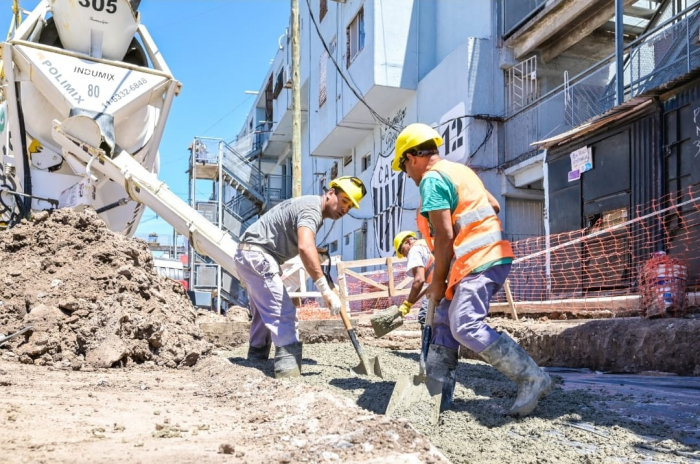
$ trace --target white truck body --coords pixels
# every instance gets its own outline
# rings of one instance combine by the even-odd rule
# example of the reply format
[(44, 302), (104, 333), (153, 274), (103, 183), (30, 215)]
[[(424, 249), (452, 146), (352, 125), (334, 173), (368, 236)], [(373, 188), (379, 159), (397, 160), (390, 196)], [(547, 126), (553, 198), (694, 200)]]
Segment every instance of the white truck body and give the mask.
[(211, 257), (236, 278), (237, 274), (233, 260), (237, 244), (227, 232), (220, 230), (174, 194), (157, 177), (159, 162), (158, 149), (171, 105), (181, 86), (175, 79), (140, 19), (137, 0), (43, 0), (2, 45), (3, 99), (0, 109), (0, 227), (11, 225), (31, 212), (59, 207), (94, 208), (111, 230), (133, 236), (146, 205), (190, 240), (190, 244), (200, 253)]

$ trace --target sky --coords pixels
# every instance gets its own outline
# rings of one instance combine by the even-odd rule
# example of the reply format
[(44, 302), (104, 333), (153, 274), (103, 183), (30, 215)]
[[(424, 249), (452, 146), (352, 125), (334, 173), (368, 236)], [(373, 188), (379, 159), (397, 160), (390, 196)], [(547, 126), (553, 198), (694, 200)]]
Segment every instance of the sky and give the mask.
[[(291, 1), (287, 0), (142, 0), (139, 8), (141, 19), (164, 57), (174, 77), (182, 83), (182, 91), (174, 100), (160, 148), (161, 166), (159, 178), (167, 183), (171, 190), (183, 199), (188, 200), (188, 147), (196, 135), (232, 140), (238, 133), (254, 101), (255, 96), (244, 94), (246, 90), (259, 90), (278, 48), (278, 40), (289, 23)], [(171, 237), (173, 228), (147, 208), (135, 235), (144, 239), (151, 232)], [(9, 27), (12, 15), (11, 0), (0, 0), (0, 26)], [(19, 0), (23, 10), (31, 10), (39, 4), (39, 0)], [(206, 199), (208, 192), (201, 192), (201, 199)]]

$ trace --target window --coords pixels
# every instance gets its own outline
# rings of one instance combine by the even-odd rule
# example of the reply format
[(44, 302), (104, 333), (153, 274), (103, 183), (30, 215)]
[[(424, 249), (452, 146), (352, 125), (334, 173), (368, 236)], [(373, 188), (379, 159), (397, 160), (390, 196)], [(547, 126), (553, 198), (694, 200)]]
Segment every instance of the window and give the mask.
[(327, 0), (320, 0), (319, 15), (320, 19), (318, 20), (322, 22), (328, 10)]
[(319, 62), (319, 109), (325, 104), (327, 97), (327, 69), (328, 55), (326, 51), (324, 50), (320, 57)]
[(502, 4), (502, 26), (504, 34), (509, 34), (515, 31), (524, 23), (526, 19), (534, 14), (545, 4), (546, 0), (504, 0)]
[(363, 172), (370, 168), (371, 164), (371, 153), (367, 153), (366, 155), (362, 157), (361, 166), (362, 172)]
[(586, 218), (588, 227), (591, 228), (592, 232), (606, 229), (624, 223), (628, 220), (628, 208), (619, 208), (612, 210), (606, 211), (602, 213), (589, 216)]
[(338, 164), (336, 161), (331, 168), (331, 179), (336, 179), (338, 176)]
[(333, 253), (338, 251), (338, 241), (336, 240), (330, 243), (329, 252)]
[(349, 246), (350, 244), (350, 240), (351, 234), (349, 233), (344, 236), (344, 246)]
[(354, 59), (364, 47), (364, 41), (365, 37), (364, 28), (364, 16), (363, 9), (360, 9), (358, 13), (347, 28), (346, 33), (347, 51), (346, 49), (347, 61), (346, 65), (348, 68)]
[(284, 68), (281, 68), (278, 73), (274, 87), (273, 95), (273, 99), (276, 99), (279, 95), (283, 87), (284, 83)]
[(527, 105), (537, 99), (539, 95), (539, 90), (537, 76), (537, 57), (533, 56), (505, 70), (506, 100), (506, 110), (511, 114)]
[(350, 155), (344, 158), (344, 167), (347, 167), (350, 163), (351, 165), (352, 159), (352, 155)]
[(319, 194), (322, 195), (323, 195), (325, 188), (326, 180), (325, 176), (323, 177), (321, 177), (319, 181)]

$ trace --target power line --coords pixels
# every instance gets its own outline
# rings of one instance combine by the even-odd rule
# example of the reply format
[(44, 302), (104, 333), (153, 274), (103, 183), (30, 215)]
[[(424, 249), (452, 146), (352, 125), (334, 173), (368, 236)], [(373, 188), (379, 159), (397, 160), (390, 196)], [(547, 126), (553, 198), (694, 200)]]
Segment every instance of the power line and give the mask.
[(360, 102), (365, 106), (376, 121), (397, 132), (401, 132), (401, 129), (375, 111), (365, 100), (362, 96), (349, 81), (336, 61), (329, 47), (321, 33), (320, 29), (312, 10), (309, 0), (306, 1), (310, 17), (313, 23), (318, 36), (324, 48), (339, 74), (348, 87)]
[(488, 125), (486, 134), (483, 141), (480, 144), (469, 156), (467, 159), (465, 164), (469, 165), (469, 162), (473, 156), (475, 156), (478, 151), (486, 144), (491, 137), (493, 130), (493, 123), (489, 120), (487, 120)]
[(204, 131), (200, 133), (205, 136), (207, 132), (217, 125), (241, 106), (247, 102), (252, 96), (253, 95), (250, 95), (247, 97), (237, 105), (230, 111), (208, 128)]

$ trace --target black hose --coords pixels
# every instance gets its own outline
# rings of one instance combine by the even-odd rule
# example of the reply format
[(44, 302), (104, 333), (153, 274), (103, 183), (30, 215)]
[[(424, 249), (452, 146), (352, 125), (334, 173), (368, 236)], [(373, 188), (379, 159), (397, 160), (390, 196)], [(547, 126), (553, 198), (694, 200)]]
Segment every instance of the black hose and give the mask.
[[(30, 196), (32, 195), (32, 183), (29, 162), (29, 154), (26, 137), (26, 131), (20, 96), (21, 92), (20, 83), (17, 81), (16, 85), (18, 118), (19, 122), (20, 138), (23, 156), (24, 182), (24, 193)], [(29, 197), (22, 198), (22, 203), (24, 207), (22, 214), (24, 218), (29, 219), (31, 211), (31, 203), (32, 199)]]
[(127, 204), (130, 200), (129, 198), (122, 198), (116, 202), (106, 205), (95, 210), (96, 213), (99, 214), (120, 206)]
[[(19, 223), (24, 216), (24, 206), (22, 197), (14, 193), (16, 188), (13, 179), (8, 175), (3, 175), (2, 166), (0, 166), (0, 188), (4, 187), (1, 191), (5, 191), (13, 200), (8, 204), (5, 203), (0, 195), (0, 214), (8, 213), (9, 217), (8, 226), (12, 227)], [(19, 214), (14, 213), (15, 207), (19, 210)]]

